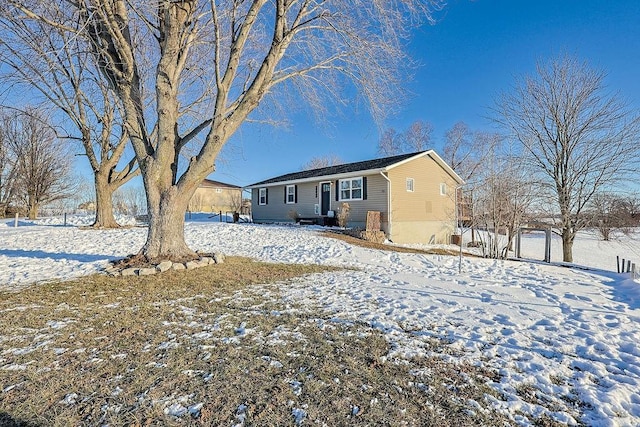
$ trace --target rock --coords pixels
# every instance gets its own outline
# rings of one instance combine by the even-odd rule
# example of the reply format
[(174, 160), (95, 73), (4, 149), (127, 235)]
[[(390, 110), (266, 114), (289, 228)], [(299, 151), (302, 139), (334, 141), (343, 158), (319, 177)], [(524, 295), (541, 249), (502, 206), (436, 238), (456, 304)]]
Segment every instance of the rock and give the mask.
[(156, 268), (142, 268), (138, 269), (138, 275), (141, 276), (150, 275), (154, 275), (156, 272)]
[(199, 267), (200, 267), (200, 265), (199, 261), (195, 260), (191, 261), (188, 261), (185, 265), (186, 269), (189, 270), (195, 269)]
[(105, 273), (111, 277), (116, 277), (121, 275), (119, 270), (116, 268), (111, 264), (109, 264), (104, 270)]
[(172, 262), (167, 260), (160, 263), (156, 266), (156, 270), (159, 272), (163, 272), (167, 271), (172, 268), (173, 263)]
[(203, 266), (209, 265), (211, 264), (215, 264), (215, 260), (213, 258), (209, 257), (202, 257), (200, 261)]
[(172, 270), (185, 270), (186, 268), (186, 266), (184, 264), (180, 263), (173, 263), (171, 267)]
[(225, 259), (225, 258), (224, 254), (220, 253), (214, 253), (213, 256), (215, 263), (218, 264), (224, 263)]
[(121, 275), (124, 276), (135, 276), (137, 273), (138, 268), (126, 268), (121, 271)]

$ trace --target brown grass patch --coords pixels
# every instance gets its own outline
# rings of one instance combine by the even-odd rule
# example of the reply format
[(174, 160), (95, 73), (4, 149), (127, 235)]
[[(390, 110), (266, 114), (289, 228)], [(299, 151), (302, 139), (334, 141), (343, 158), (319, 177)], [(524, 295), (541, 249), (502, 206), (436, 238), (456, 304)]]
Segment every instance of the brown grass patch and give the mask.
[(297, 276), (324, 272), (332, 268), (317, 266), (261, 263), (239, 258), (228, 258), (225, 263), (188, 271), (171, 271), (155, 276), (109, 278), (100, 274), (68, 282), (35, 286), (18, 293), (1, 294), (0, 306), (0, 424), (9, 426), (130, 425), (292, 425), (296, 423), (334, 425), (504, 425), (505, 419), (490, 410), (478, 411), (468, 405), (469, 399), (482, 403), (486, 393), (495, 394), (486, 384), (496, 375), (468, 365), (447, 363), (436, 357), (394, 363), (385, 359), (390, 347), (382, 334), (366, 325), (331, 321), (325, 314), (282, 301), (277, 288)]
[[(344, 241), (350, 244), (371, 249), (376, 249), (388, 251), (393, 251), (403, 253), (429, 254), (442, 255), (459, 255), (459, 251), (441, 248), (434, 248), (426, 250), (412, 248), (372, 242), (360, 239), (343, 233), (332, 231), (323, 231), (321, 235), (328, 237)], [(464, 256), (470, 256), (466, 252)]]

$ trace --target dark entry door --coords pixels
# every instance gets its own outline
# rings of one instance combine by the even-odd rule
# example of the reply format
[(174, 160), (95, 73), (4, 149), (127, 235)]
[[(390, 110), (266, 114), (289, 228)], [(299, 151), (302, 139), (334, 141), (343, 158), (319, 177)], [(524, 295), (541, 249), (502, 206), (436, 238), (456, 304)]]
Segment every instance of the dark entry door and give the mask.
[(323, 183), (321, 186), (321, 215), (327, 215), (329, 209), (330, 201), (330, 187), (331, 189), (330, 183)]

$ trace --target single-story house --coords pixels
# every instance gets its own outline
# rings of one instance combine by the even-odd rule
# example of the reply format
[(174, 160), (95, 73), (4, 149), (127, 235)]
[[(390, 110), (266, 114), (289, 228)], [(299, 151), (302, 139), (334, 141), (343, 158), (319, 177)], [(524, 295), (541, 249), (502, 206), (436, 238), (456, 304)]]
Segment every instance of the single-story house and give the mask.
[(188, 210), (192, 212), (236, 212), (241, 213), (243, 209), (242, 188), (238, 186), (217, 181), (205, 179), (197, 188), (189, 203)]
[(367, 211), (381, 212), (381, 228), (389, 240), (398, 243), (449, 243), (456, 224), (456, 189), (464, 182), (443, 159), (432, 150), (420, 152), (296, 172), (258, 182), (247, 187), (252, 193), (252, 220), (257, 223), (290, 222), (300, 218), (313, 219), (320, 224), (326, 224), (325, 219), (334, 217), (344, 203), (349, 203), (350, 211), (347, 226), (365, 228)]

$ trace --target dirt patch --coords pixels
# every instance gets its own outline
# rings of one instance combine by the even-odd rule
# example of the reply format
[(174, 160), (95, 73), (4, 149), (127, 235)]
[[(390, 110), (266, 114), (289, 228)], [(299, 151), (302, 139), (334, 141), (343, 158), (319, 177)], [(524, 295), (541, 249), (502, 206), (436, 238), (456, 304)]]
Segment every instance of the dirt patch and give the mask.
[[(459, 255), (459, 252), (454, 250), (439, 248), (435, 248), (426, 250), (410, 248), (382, 243), (377, 243), (360, 239), (349, 235), (333, 231), (323, 231), (321, 235), (328, 237), (344, 241), (351, 244), (362, 247), (373, 249), (378, 249), (388, 251), (393, 251), (403, 253), (429, 254), (446, 255)], [(473, 256), (471, 255), (465, 253), (465, 256)]]

